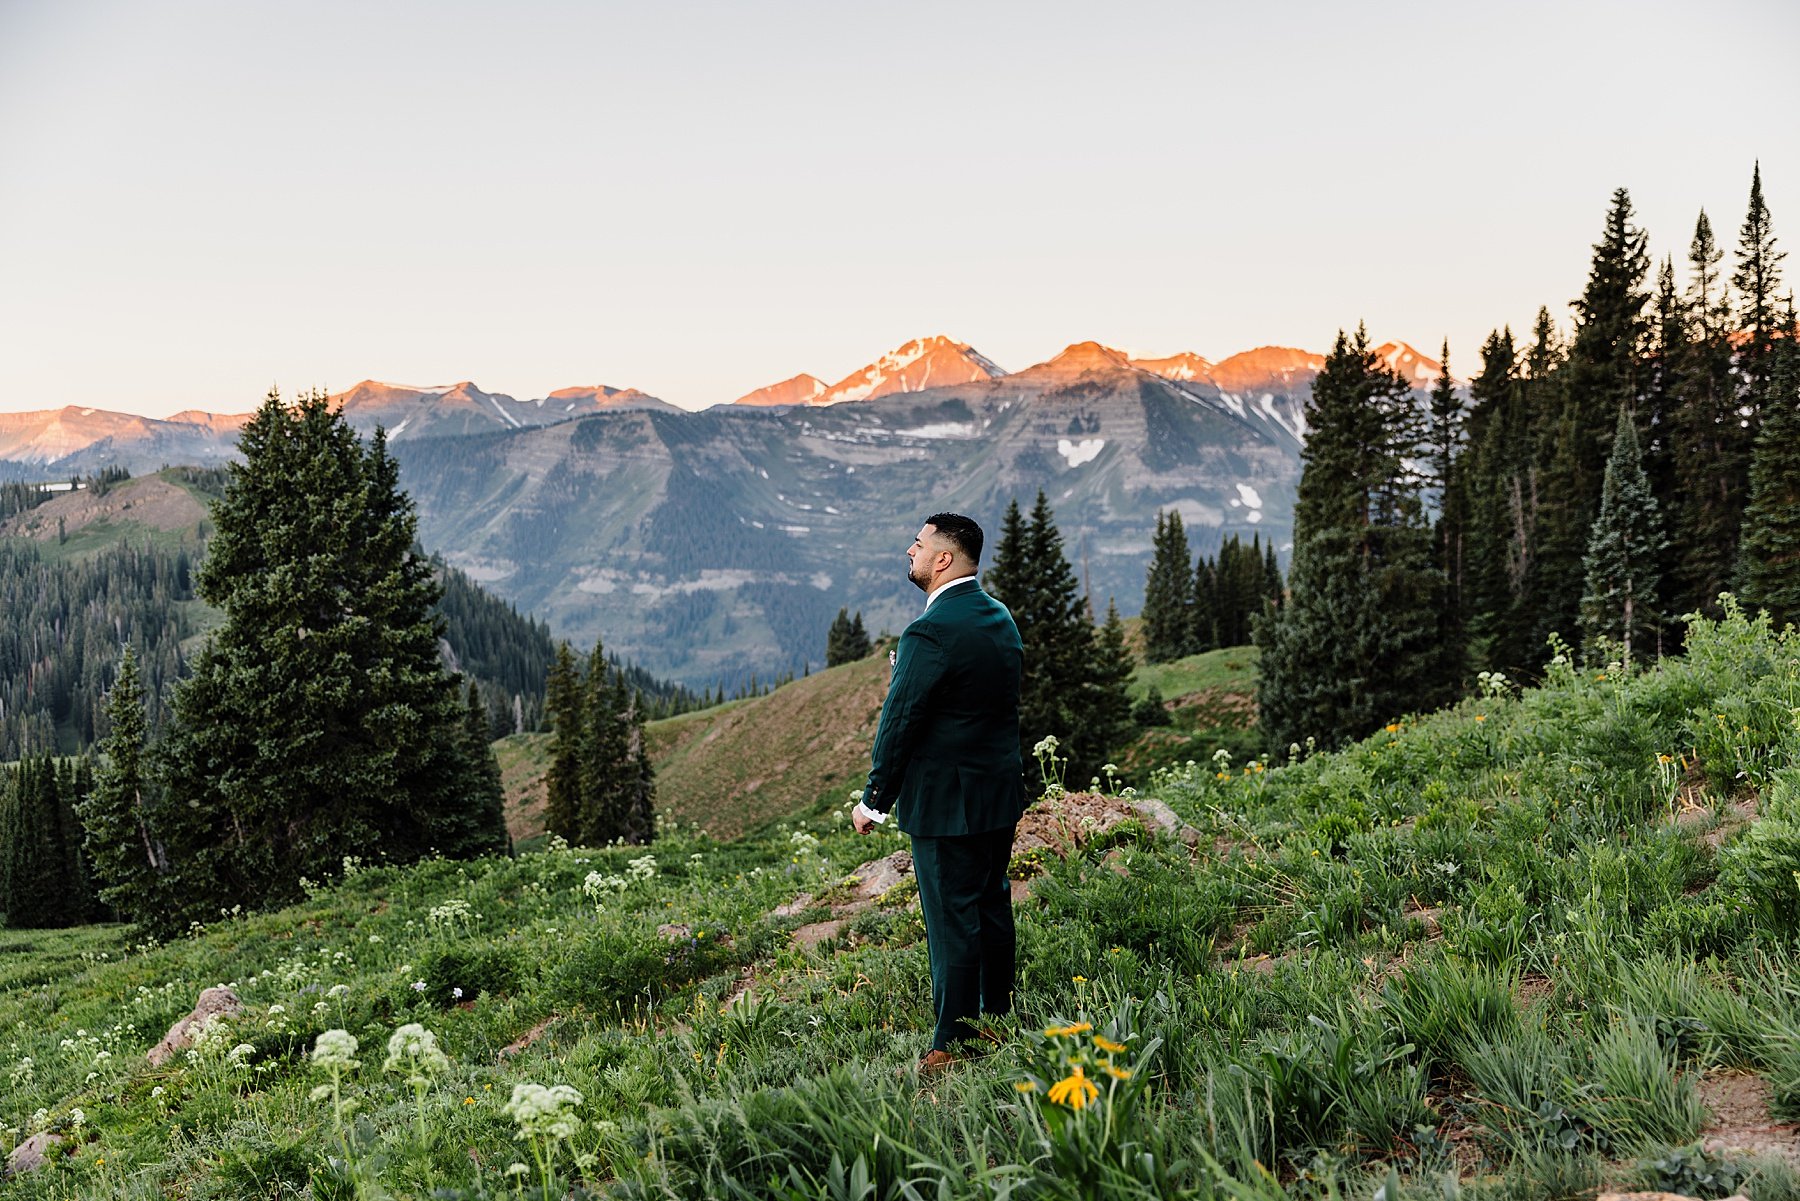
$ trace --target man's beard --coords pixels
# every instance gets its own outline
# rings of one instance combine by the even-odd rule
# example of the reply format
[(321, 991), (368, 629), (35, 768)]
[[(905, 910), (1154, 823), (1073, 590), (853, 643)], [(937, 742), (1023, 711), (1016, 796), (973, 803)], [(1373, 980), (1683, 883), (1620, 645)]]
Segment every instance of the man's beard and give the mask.
[(916, 561), (910, 560), (907, 571), (907, 578), (922, 591), (929, 592), (931, 580), (930, 573), (925, 574), (922, 579), (919, 573), (920, 567)]

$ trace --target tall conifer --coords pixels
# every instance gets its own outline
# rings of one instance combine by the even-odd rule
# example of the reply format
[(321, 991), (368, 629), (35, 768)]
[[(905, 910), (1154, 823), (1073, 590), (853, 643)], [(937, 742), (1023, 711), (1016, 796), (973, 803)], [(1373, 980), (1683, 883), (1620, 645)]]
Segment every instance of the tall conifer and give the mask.
[(94, 869), (100, 900), (126, 920), (153, 920), (161, 905), (158, 894), (167, 859), (151, 828), (154, 801), (146, 763), (148, 728), (144, 695), (135, 650), (127, 643), (122, 656), (116, 681), (105, 702), (109, 731), (98, 747), (100, 762), (93, 789), (79, 810), (88, 854)]
[(1189, 564), (1191, 552), (1179, 512), (1174, 510), (1166, 515), (1159, 509), (1153, 543), (1153, 556), (1147, 575), (1142, 615), (1142, 624), (1146, 661), (1153, 663), (1168, 662), (1190, 653), (1194, 643), (1192, 616), (1192, 590)]
[(1751, 468), (1750, 499), (1745, 518), (1738, 581), (1742, 598), (1749, 606), (1768, 610), (1776, 624), (1800, 623), (1800, 323), (1796, 323), (1791, 295), (1786, 318), (1786, 336), (1775, 343), (1775, 359)]
[(1433, 563), (1417, 478), (1407, 462), (1418, 454), (1419, 428), (1408, 383), (1375, 357), (1360, 326), (1353, 341), (1341, 332), (1315, 383), (1306, 413), (1310, 434), (1302, 453), (1303, 471), (1296, 502), (1295, 542), (1287, 605), (1257, 625), (1257, 640), (1262, 649), (1259, 701), (1264, 729), (1277, 747), (1311, 737), (1329, 745), (1363, 735), (1399, 714), (1437, 706), (1453, 694), (1460, 665), (1443, 629), (1444, 583)]
[(1666, 545), (1658, 506), (1644, 471), (1634, 422), (1628, 411), (1621, 409), (1605, 474), (1600, 508), (1589, 539), (1581, 611), (1581, 631), (1585, 646), (1592, 647), (1603, 639), (1619, 646), (1625, 662), (1656, 653), (1661, 616), (1659, 608), (1662, 554)]

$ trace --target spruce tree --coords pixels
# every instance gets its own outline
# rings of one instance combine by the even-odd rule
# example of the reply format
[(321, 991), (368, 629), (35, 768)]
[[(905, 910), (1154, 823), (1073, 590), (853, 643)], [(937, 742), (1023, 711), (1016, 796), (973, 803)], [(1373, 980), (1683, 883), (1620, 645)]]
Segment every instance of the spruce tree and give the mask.
[(623, 721), (623, 684), (609, 668), (598, 641), (589, 657), (583, 692), (584, 722), (579, 774), (580, 795), (577, 843), (587, 846), (604, 846), (622, 836), (625, 781), (622, 774), (629, 736)]
[(1147, 574), (1144, 602), (1141, 615), (1146, 661), (1153, 663), (1168, 662), (1188, 654), (1193, 643), (1192, 616), (1192, 590), (1189, 565), (1191, 553), (1179, 511), (1165, 514), (1159, 509), (1153, 541), (1153, 558)]
[(1463, 399), (1450, 372), (1447, 338), (1441, 349), (1441, 372), (1429, 394), (1429, 430), (1427, 442), (1429, 479), (1438, 512), (1433, 542), (1435, 563), (1446, 578), (1451, 615), (1458, 630), (1463, 627), (1463, 571), (1468, 519), (1468, 498), (1461, 476), (1467, 436)]
[(1775, 357), (1750, 474), (1750, 499), (1745, 515), (1738, 580), (1741, 597), (1748, 606), (1767, 610), (1777, 626), (1800, 622), (1800, 323), (1796, 322), (1790, 295), (1785, 338), (1776, 343)]
[(144, 694), (135, 650), (127, 643), (122, 656), (116, 681), (105, 702), (109, 734), (98, 744), (100, 760), (93, 789), (79, 811), (85, 833), (85, 844), (96, 878), (100, 900), (126, 920), (152, 922), (162, 906), (158, 893), (167, 859), (149, 824), (154, 802), (147, 774), (148, 726)]
[(1128, 689), (1135, 669), (1135, 660), (1126, 644), (1124, 626), (1110, 597), (1106, 618), (1093, 634), (1092, 666), (1085, 682), (1087, 694), (1086, 712), (1087, 728), (1093, 743), (1109, 758), (1129, 743), (1136, 731)]
[(1760, 407), (1763, 393), (1775, 370), (1775, 335), (1780, 323), (1779, 306), (1782, 261), (1786, 253), (1777, 249), (1770, 213), (1765, 203), (1760, 176), (1760, 162), (1755, 163), (1747, 213), (1740, 230), (1736, 268), (1731, 279), (1739, 295), (1738, 327), (1746, 337), (1738, 356), (1748, 401), (1754, 409)]
[(641, 694), (633, 692), (624, 714), (624, 727), (626, 731), (626, 756), (621, 773), (626, 798), (622, 806), (623, 822), (620, 836), (627, 844), (646, 845), (654, 840), (656, 833), (654, 805), (655, 785), (643, 720), (644, 711)]
[(1571, 637), (1577, 627), (1585, 580), (1586, 545), (1596, 516), (1616, 416), (1621, 407), (1634, 412), (1640, 401), (1643, 355), (1647, 326), (1642, 312), (1648, 302), (1646, 234), (1635, 225), (1629, 193), (1621, 187), (1613, 195), (1601, 241), (1595, 245), (1586, 288), (1576, 303), (1576, 330), (1568, 354), (1553, 445), (1543, 460), (1542, 522), (1538, 553), (1538, 586), (1534, 639), (1540, 646), (1551, 632)]
[(579, 674), (572, 649), (566, 641), (559, 644), (547, 679), (545, 704), (552, 731), (546, 780), (545, 828), (548, 833), (573, 843), (580, 840), (581, 774), (581, 749), (585, 739), (585, 715)]
[(468, 793), (462, 697), (439, 657), (443, 621), (432, 612), (441, 590), (429, 563), (415, 552), (416, 520), (380, 431), (366, 448), (322, 392), (311, 393), (289, 407), (273, 391), (241, 434), (239, 462), (211, 515), (215, 530), (199, 578), (200, 593), (226, 618), (176, 694), (171, 727), (161, 746), (166, 810), (189, 813), (157, 828), (168, 848), (172, 884), (164, 893), (180, 910), (163, 915), (177, 928), (232, 904), (279, 904), (299, 895), (299, 878), (331, 875), (349, 853), (406, 862), (434, 852), (457, 858), (497, 850), (477, 797)]
[(1257, 623), (1256, 636), (1262, 651), (1258, 699), (1263, 729), (1276, 747), (1315, 737), (1327, 746), (1361, 736), (1401, 713), (1434, 707), (1453, 696), (1459, 670), (1458, 649), (1444, 636), (1444, 577), (1432, 564), (1430, 532), (1424, 520), (1420, 481), (1408, 464), (1418, 455), (1420, 433), (1408, 383), (1376, 358), (1361, 327), (1353, 340), (1341, 332), (1313, 387), (1306, 413), (1309, 430), (1296, 504), (1295, 547), (1289, 571), (1287, 604)]
[(4, 786), (5, 842), (0, 851), (5, 860), (0, 879), (5, 885), (0, 902), (10, 928), (61, 928), (93, 921), (99, 915), (80, 841), (80, 827), (74, 812), (80, 780), (49, 755), (22, 758), (10, 771)]
[(1021, 689), (1021, 753), (1028, 780), (1036, 770), (1032, 749), (1046, 735), (1055, 735), (1068, 760), (1067, 777), (1084, 781), (1097, 771), (1112, 748), (1104, 744), (1106, 732), (1094, 729), (1089, 719), (1094, 632), (1046, 498), (1040, 490), (1029, 520), (1019, 518), (1016, 502), (1009, 506), (993, 564), (983, 581), (987, 591), (1008, 607), (1018, 628), (1023, 649), (1023, 675)]
[(480, 809), (486, 837), (497, 847), (504, 847), (510, 854), (512, 842), (505, 820), (505, 793), (501, 770), (492, 745), (492, 722), (476, 682), (470, 679), (467, 683), (464, 729), (464, 751), (471, 765), (469, 788)]
[(828, 668), (860, 660), (867, 657), (872, 648), (859, 610), (852, 620), (846, 608), (841, 608), (828, 631), (825, 663)]
[(1659, 602), (1662, 554), (1666, 546), (1659, 509), (1642, 466), (1641, 453), (1633, 419), (1627, 410), (1620, 410), (1605, 476), (1600, 507), (1590, 537), (1585, 564), (1585, 584), (1581, 607), (1581, 631), (1585, 646), (1592, 648), (1602, 639), (1618, 645), (1625, 660), (1658, 652)]
[(1729, 588), (1737, 561), (1739, 536), (1748, 495), (1753, 436), (1741, 413), (1745, 402), (1734, 370), (1730, 300), (1718, 269), (1724, 253), (1718, 247), (1705, 211), (1700, 212), (1688, 253), (1689, 282), (1681, 303), (1681, 326), (1664, 337), (1672, 401), (1669, 485), (1663, 494), (1673, 550), (1667, 579), (1669, 612), (1678, 615), (1697, 610), (1717, 618), (1719, 593)]
[(1190, 611), (1190, 638), (1188, 644), (1191, 654), (1209, 651), (1220, 647), (1219, 632), (1220, 627), (1218, 585), (1215, 563), (1202, 554), (1197, 557), (1193, 574), (1193, 596)]

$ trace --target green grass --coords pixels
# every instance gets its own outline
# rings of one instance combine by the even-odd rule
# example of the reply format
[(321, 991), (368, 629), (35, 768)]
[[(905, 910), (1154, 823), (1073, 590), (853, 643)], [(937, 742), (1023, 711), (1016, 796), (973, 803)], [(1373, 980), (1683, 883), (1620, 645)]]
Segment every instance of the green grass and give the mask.
[[(925, 949), (916, 911), (877, 906), (813, 949), (792, 945), (789, 931), (826, 913), (768, 914), (803, 890), (818, 895), (862, 860), (902, 845), (892, 834), (860, 840), (830, 816), (724, 843), (682, 824), (634, 871), (639, 849), (549, 849), (507, 860), (360, 869), (282, 913), (230, 918), (166, 947), (135, 946), (122, 928), (8, 933), (0, 986), (0, 1125), (63, 1129), (75, 1153), (6, 1187), (8, 1197), (490, 1196), (981, 1197), (992, 1195), (1237, 1198), (1409, 1196), (1528, 1197), (1587, 1197), (1603, 1183), (1740, 1189), (1757, 1201), (1800, 1196), (1794, 1170), (1754, 1156), (1703, 1152), (1702, 1080), (1720, 1069), (1762, 1077), (1778, 1122), (1800, 1105), (1800, 890), (1790, 840), (1800, 825), (1800, 641), (1737, 618), (1690, 633), (1691, 658), (1638, 674), (1553, 668), (1547, 687), (1401, 722), (1354, 747), (1279, 767), (1239, 760), (1160, 772), (1147, 787), (1199, 831), (1198, 847), (1148, 835), (1051, 863), (1020, 910), (1020, 1008), (990, 1055), (926, 1085), (906, 1071), (930, 1039)], [(232, 982), (249, 1006), (212, 1051), (153, 1070), (140, 1057), (205, 985)], [(576, 1129), (545, 1115), (526, 1139), (505, 1104), (521, 1083), (578, 1089)], [(389, 1037), (410, 1022), (431, 1030), (448, 1057), (444, 1065), (384, 1072)], [(303, 1054), (332, 1027), (361, 1041), (333, 1105), (330, 1074)]]

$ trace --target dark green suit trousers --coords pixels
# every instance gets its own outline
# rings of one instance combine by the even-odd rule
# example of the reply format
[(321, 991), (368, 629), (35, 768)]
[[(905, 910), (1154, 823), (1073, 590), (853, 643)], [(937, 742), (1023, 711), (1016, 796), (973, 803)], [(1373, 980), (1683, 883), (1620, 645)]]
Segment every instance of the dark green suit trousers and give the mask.
[(981, 1013), (999, 1016), (1010, 1012), (1014, 985), (1016, 941), (1008, 875), (1015, 826), (978, 834), (940, 837), (912, 836), (914, 866), (927, 932), (935, 1027), (932, 1048), (946, 1051), (954, 1041), (976, 1037), (969, 1020)]

